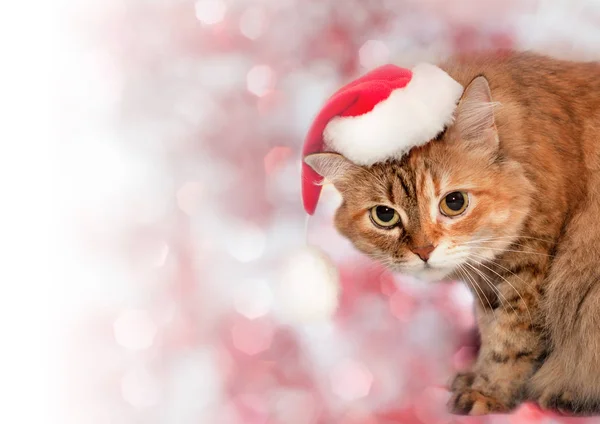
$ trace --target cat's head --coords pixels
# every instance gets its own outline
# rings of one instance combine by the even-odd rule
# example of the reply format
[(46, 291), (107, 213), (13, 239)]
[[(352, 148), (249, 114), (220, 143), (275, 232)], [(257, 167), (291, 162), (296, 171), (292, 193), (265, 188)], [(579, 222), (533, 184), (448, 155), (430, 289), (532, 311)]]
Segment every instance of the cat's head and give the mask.
[(355, 165), (337, 153), (320, 153), (307, 156), (304, 160), (317, 172), (335, 185), (343, 200), (335, 215), (335, 224), (340, 233), (347, 237), (358, 249), (396, 271), (415, 274), (430, 279), (440, 279), (459, 269), (495, 257), (514, 240), (521, 228), (529, 209), (532, 189), (520, 165), (506, 157), (503, 153), (494, 118), (494, 106), (487, 81), (484, 77), (477, 77), (467, 88), (456, 110), (454, 122), (441, 136), (421, 147), (415, 148), (404, 158), (367, 167)]

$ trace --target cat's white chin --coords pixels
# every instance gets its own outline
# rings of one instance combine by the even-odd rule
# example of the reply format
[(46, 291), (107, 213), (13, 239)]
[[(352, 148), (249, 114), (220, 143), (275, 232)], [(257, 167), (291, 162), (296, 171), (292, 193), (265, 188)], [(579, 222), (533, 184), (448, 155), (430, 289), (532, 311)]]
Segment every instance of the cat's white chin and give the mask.
[(425, 267), (420, 270), (418, 270), (411, 272), (414, 276), (421, 280), (429, 282), (435, 282), (444, 280), (452, 273), (452, 268), (442, 267), (444, 268)]

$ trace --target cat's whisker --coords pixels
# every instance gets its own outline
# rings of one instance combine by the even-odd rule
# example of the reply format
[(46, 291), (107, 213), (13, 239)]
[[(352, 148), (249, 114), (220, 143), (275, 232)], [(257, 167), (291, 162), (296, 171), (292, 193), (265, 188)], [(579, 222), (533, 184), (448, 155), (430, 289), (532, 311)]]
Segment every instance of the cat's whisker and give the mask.
[[(490, 302), (485, 293), (481, 288), (477, 282), (469, 275), (467, 271), (460, 263), (457, 270), (460, 271), (462, 276), (466, 277), (465, 283), (471, 285), (473, 289), (477, 295), (481, 303), (483, 304), (483, 300), (478, 291), (477, 286), (485, 298), (493, 313), (495, 321), (498, 321), (496, 316), (495, 311), (492, 307)], [(475, 284), (470, 284), (468, 280), (469, 280)]]
[[(467, 246), (462, 246), (464, 250), (460, 250), (456, 252), (468, 251), (470, 255), (474, 248), (478, 247), (482, 250), (486, 250), (490, 251), (503, 253), (506, 252), (511, 252), (529, 254), (544, 256), (549, 258), (553, 258), (556, 256), (540, 252), (534, 252), (529, 250), (525, 250), (507, 249), (490, 247), (480, 244), (477, 246), (467, 245), (467, 243), (463, 244)], [(487, 258), (482, 255), (479, 255), (489, 261), (492, 261), (492, 258)], [(514, 242), (511, 246), (515, 246)], [(495, 255), (499, 255), (496, 252)]]
[(515, 246), (513, 247), (528, 248), (534, 248), (535, 246), (531, 244), (520, 243), (516, 241), (512, 242), (508, 241), (505, 242), (501, 240), (492, 240), (488, 241), (482, 241), (475, 243), (471, 243), (467, 244), (470, 246), (475, 245), (485, 246), (492, 245), (499, 243), (502, 243), (506, 245), (506, 247), (510, 247)]
[(497, 266), (502, 269), (508, 272), (517, 278), (528, 288), (533, 290), (532, 286), (529, 284), (523, 279), (516, 274), (500, 264), (496, 261), (489, 259), (482, 255), (473, 252), (472, 255), (477, 257), (481, 260), (487, 261), (493, 265)]
[(508, 238), (527, 239), (535, 239), (540, 240), (547, 241), (550, 239), (545, 239), (543, 238), (530, 236), (522, 235), (503, 235), (501, 236), (482, 237), (484, 238), (482, 239), (497, 239)]
[(498, 300), (502, 306), (504, 311), (507, 313), (508, 311), (505, 304), (509, 305), (513, 311), (513, 313), (517, 314), (517, 312), (514, 308), (508, 301), (508, 300), (500, 290), (499, 288), (495, 286), (493, 282), (480, 270), (479, 270), (471, 264), (466, 263), (469, 267), (473, 269), (479, 276), (483, 278), (489, 287), (499, 296)]
[(494, 270), (482, 263), (476, 260), (473, 260), (475, 263), (486, 268), (495, 274), (507, 283), (517, 294), (521, 299), (527, 310), (531, 323), (533, 323), (533, 321), (531, 313), (528, 307), (526, 302), (520, 292), (504, 277), (498, 273)]
[(456, 256), (461, 255), (468, 257), (469, 254), (472, 248), (470, 247), (462, 246), (459, 248), (457, 248), (451, 251), (447, 251), (448, 256), (449, 255), (451, 254)]
[(510, 209), (509, 213), (510, 212), (518, 212), (526, 215), (532, 212), (530, 211), (532, 210), (515, 209)]
[(480, 246), (482, 249), (495, 251), (506, 252), (511, 252), (529, 254), (544, 256), (546, 257), (553, 258), (556, 256), (539, 252), (534, 252), (523, 250), (510, 249), (492, 248), (485, 246)]
[[(518, 248), (529, 249), (526, 251), (532, 251), (530, 250), (536, 248), (530, 244), (526, 244), (522, 243), (513, 242), (506, 246), (507, 247), (513, 247)], [(483, 247), (487, 248), (491, 243), (493, 247), (493, 243), (497, 243), (496, 239), (493, 241), (483, 241), (479, 243), (474, 243), (469, 246), (476, 245), (480, 245), (478, 246)], [(536, 252), (539, 253), (541, 252)]]
[[(504, 300), (512, 309), (515, 314), (517, 313), (513, 306), (508, 303), (508, 301), (504, 295), (502, 293), (490, 280), (485, 274), (476, 268), (472, 265), (468, 263), (464, 263), (473, 269), (486, 283), (495, 293), (504, 299)], [(505, 312), (508, 312), (505, 305), (502, 301), (502, 299), (498, 298), (498, 300), (502, 306)]]
[(551, 242), (554, 240), (548, 239), (544, 239), (536, 237), (524, 236), (499, 236), (495, 237), (489, 237), (462, 243), (463, 244), (467, 244), (478, 243), (482, 241), (488, 241), (510, 239), (518, 240), (522, 239), (531, 240), (536, 240), (546, 242)]
[(368, 255), (373, 261), (365, 265), (361, 262), (360, 264), (350, 264), (350, 270), (359, 269), (369, 271), (376, 270), (380, 271), (378, 277), (382, 276), (384, 272), (389, 271), (389, 264), (387, 263), (388, 257), (382, 254), (372, 253)]
[[(484, 243), (490, 243), (485, 241), (480, 241), (482, 242), (472, 243), (468, 242), (463, 244), (470, 248), (474, 245), (483, 249), (495, 251), (506, 252), (512, 252), (521, 253), (534, 254), (548, 257), (553, 258), (556, 256), (545, 253), (540, 252), (536, 252), (529, 250), (525, 250), (508, 249), (493, 247), (489, 247)], [(516, 243), (511, 243), (510, 246), (521, 247), (529, 247), (524, 245)]]
[(516, 241), (521, 240), (530, 240), (549, 241), (543, 239), (531, 237), (517, 236), (508, 235), (506, 236), (489, 237), (479, 238), (474, 238), (467, 242), (465, 243), (477, 243), (483, 241), (495, 241), (512, 240)]

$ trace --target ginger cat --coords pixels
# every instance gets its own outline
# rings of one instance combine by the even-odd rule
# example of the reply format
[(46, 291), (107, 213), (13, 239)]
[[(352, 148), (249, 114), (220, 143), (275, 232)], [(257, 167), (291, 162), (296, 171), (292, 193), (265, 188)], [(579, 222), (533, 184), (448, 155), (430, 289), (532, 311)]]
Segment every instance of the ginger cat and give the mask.
[(449, 408), (453, 413), (473, 415), (511, 411), (525, 400), (536, 401), (544, 408), (580, 415), (600, 413), (600, 64), (561, 61), (529, 53), (497, 52), (455, 58), (439, 66), (467, 88), (455, 112), (454, 123), (430, 143), (412, 150), (403, 159), (361, 168), (335, 153), (320, 153), (308, 156), (305, 162), (337, 187), (344, 199), (335, 216), (335, 226), (360, 250), (398, 272), (413, 273), (433, 280), (462, 279), (476, 295), (476, 317), (483, 345), (470, 372), (457, 375), (452, 384)]

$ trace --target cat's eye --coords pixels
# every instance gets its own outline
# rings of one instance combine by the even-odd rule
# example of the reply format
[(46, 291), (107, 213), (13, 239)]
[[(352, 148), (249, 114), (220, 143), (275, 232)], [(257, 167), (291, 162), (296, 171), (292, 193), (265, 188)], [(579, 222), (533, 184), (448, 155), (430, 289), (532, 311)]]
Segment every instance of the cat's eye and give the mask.
[(463, 213), (467, 209), (469, 200), (467, 193), (459, 191), (455, 191), (448, 194), (444, 197), (440, 203), (440, 212), (444, 215), (450, 217), (455, 217)]
[(370, 216), (375, 225), (384, 228), (388, 229), (394, 227), (400, 221), (400, 217), (397, 211), (392, 208), (382, 205), (373, 207), (370, 211)]

